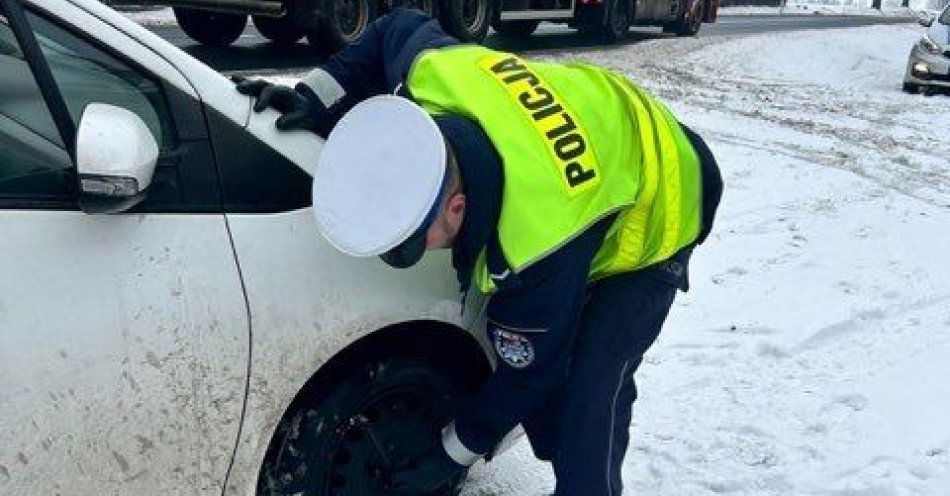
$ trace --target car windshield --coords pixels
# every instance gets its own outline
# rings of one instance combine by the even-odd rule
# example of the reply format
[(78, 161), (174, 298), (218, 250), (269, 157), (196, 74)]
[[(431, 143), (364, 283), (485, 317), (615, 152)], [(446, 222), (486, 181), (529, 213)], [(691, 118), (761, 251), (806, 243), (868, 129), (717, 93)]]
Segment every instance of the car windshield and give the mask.
[(939, 18), (938, 22), (945, 25), (950, 25), (950, 5), (948, 5), (942, 13)]

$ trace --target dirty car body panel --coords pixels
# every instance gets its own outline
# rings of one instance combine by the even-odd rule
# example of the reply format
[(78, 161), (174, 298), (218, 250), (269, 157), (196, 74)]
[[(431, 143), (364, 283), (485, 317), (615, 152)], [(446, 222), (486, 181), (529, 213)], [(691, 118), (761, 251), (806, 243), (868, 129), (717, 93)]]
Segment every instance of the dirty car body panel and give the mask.
[(229, 80), (119, 14), (93, 0), (1, 0), (22, 10), (74, 122), (88, 103), (102, 100), (137, 112), (158, 140), (161, 154), (147, 198), (127, 214), (91, 215), (81, 212), (75, 193), (75, 168), (37, 84), (3, 8), (0, 15), (0, 237), (0, 494), (253, 494), (268, 443), (287, 406), (323, 364), (357, 340), (389, 326), (409, 321), (437, 321), (472, 334), (481, 322), (483, 301), (472, 297), (464, 315), (447, 253), (429, 255), (414, 269), (399, 272), (375, 260), (356, 260), (339, 254), (319, 238), (309, 205), (309, 178), (323, 141), (308, 132), (279, 133), (273, 127), (276, 112), (251, 113), (251, 100), (236, 93)]

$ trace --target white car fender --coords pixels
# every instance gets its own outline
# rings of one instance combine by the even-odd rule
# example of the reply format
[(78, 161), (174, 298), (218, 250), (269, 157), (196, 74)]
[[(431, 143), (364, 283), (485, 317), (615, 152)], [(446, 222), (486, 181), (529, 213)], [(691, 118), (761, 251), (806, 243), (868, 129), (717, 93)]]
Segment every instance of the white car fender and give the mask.
[[(251, 375), (245, 420), (229, 486), (239, 493), (252, 494), (258, 472), (273, 431), (290, 402), (315, 372), (332, 357), (363, 336), (390, 325), (409, 321), (432, 320), (472, 331), (480, 328), (482, 298), (470, 298), (463, 316), (458, 285), (446, 251), (429, 253), (415, 268), (404, 270), (390, 268), (376, 257), (360, 259), (343, 255), (321, 238), (313, 221), (311, 208), (267, 216), (228, 215), (230, 225), (251, 309), (253, 342)], [(275, 251), (274, 239), (281, 239), (280, 251)], [(487, 357), (488, 345), (483, 340), (481, 344)]]

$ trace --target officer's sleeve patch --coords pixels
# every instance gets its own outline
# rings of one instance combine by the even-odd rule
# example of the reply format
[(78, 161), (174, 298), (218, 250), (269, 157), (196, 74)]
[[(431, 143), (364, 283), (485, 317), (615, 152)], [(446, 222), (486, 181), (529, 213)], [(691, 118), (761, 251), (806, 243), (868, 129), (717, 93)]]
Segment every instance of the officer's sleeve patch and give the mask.
[(494, 330), (494, 346), (499, 358), (513, 368), (520, 369), (527, 367), (534, 361), (535, 353), (531, 341), (527, 338), (519, 334), (495, 327)]

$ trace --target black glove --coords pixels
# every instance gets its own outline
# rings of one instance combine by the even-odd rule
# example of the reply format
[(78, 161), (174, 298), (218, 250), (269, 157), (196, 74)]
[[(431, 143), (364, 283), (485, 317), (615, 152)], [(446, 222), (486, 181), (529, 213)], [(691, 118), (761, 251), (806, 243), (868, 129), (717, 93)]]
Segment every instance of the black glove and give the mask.
[(309, 99), (294, 89), (286, 86), (273, 84), (263, 80), (249, 80), (239, 76), (232, 76), (232, 81), (236, 82), (236, 88), (239, 93), (257, 98), (253, 110), (258, 113), (269, 107), (273, 108), (283, 115), (276, 120), (275, 126), (281, 131), (303, 129), (316, 133), (325, 138), (329, 133), (327, 110), (321, 102)]
[(426, 452), (403, 468), (395, 471), (392, 475), (392, 480), (391, 488), (401, 494), (410, 494), (419, 495), (428, 494), (444, 487), (453, 479), (463, 474), (469, 468), (457, 463), (448, 456), (440, 441)]

